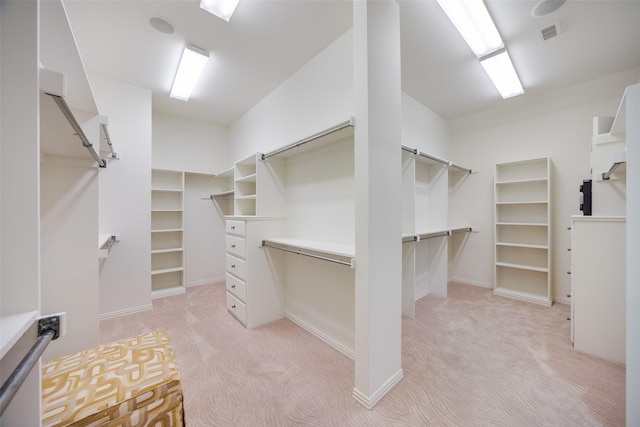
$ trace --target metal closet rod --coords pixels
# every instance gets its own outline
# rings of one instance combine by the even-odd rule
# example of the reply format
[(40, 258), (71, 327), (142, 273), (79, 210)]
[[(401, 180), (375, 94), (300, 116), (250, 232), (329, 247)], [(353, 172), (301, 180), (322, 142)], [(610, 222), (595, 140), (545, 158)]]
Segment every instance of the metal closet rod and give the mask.
[(97, 162), (100, 168), (106, 168), (107, 164), (105, 160), (101, 159), (86, 136), (80, 125), (79, 125), (74, 116), (63, 97), (57, 95), (51, 94), (46, 94), (52, 97), (74, 130), (77, 135), (80, 139), (83, 145), (87, 149)]
[(117, 158), (117, 155), (114, 150), (108, 130), (107, 125), (106, 123), (101, 123), (101, 127), (105, 135), (106, 140), (111, 153), (111, 157), (113, 158)]
[(450, 236), (454, 234), (465, 232), (469, 232), (473, 231), (472, 227), (463, 227), (461, 228), (445, 230), (440, 231), (431, 233), (425, 233), (417, 235), (403, 237), (402, 243), (415, 242), (432, 238)]
[(420, 151), (414, 148), (409, 147), (402, 144), (402, 149), (406, 151), (411, 152), (412, 154), (421, 156), (442, 164), (449, 167), (455, 168), (470, 174), (472, 173), (472, 169), (465, 168), (450, 161), (434, 156), (428, 154)]
[(351, 119), (324, 130), (311, 136), (265, 154), (262, 154), (261, 159), (265, 160), (270, 157), (280, 154), (291, 149), (296, 148), (307, 143), (341, 130), (350, 127), (354, 127), (353, 121), (353, 117)]
[(262, 246), (284, 251), (296, 254), (310, 257), (340, 264), (345, 265), (352, 267), (353, 266), (352, 262), (348, 262), (346, 261), (314, 254), (302, 251), (290, 249), (279, 246), (270, 245), (268, 241), (262, 240)]
[(623, 163), (626, 163), (624, 162), (615, 162), (607, 172), (602, 173), (602, 179), (605, 180), (609, 180), (611, 175), (612, 175), (617, 168)]
[(58, 338), (60, 330), (60, 316), (51, 316), (44, 318), (38, 320), (38, 337), (36, 341), (11, 374), (4, 383), (0, 389), (0, 417), (2, 415), (21, 386), (38, 361), (50, 342)]

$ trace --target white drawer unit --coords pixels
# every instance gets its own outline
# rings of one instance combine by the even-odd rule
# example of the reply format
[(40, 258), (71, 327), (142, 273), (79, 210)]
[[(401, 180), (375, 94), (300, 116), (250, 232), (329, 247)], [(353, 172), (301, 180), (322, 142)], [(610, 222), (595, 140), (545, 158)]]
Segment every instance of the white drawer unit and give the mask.
[(229, 254), (226, 254), (226, 265), (227, 271), (238, 278), (242, 280), (246, 280), (246, 260), (242, 259)]
[(246, 238), (231, 235), (227, 235), (226, 240), (226, 250), (228, 253), (238, 257), (245, 258), (246, 256)]
[(232, 220), (226, 220), (226, 230), (227, 234), (243, 236), (247, 235), (246, 234), (246, 221)]
[(247, 315), (246, 304), (232, 294), (227, 291), (226, 298), (226, 304), (228, 311), (236, 317), (242, 324), (246, 326), (246, 319)]
[(242, 280), (239, 279), (231, 274), (227, 273), (226, 278), (226, 285), (227, 291), (235, 295), (235, 296), (243, 301), (246, 301), (246, 283)]
[(280, 218), (252, 217), (237, 217), (227, 219), (226, 224), (226, 291), (227, 310), (247, 328), (254, 328), (284, 317), (283, 297), (277, 274), (273, 269), (273, 259), (274, 255), (261, 246), (262, 241), (270, 237), (282, 235), (284, 230), (284, 220)]

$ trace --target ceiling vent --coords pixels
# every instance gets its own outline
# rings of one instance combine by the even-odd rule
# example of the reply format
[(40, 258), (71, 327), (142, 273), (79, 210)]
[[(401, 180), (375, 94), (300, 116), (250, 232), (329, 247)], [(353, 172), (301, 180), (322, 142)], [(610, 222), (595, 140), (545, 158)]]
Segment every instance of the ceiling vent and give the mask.
[(538, 38), (541, 43), (557, 36), (561, 33), (559, 24), (560, 23), (556, 22), (552, 24), (542, 28), (537, 31)]

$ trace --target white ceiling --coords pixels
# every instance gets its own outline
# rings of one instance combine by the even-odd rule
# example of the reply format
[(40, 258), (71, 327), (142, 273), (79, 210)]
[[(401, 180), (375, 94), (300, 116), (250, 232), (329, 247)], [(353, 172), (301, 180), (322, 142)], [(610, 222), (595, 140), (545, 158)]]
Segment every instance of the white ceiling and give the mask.
[[(151, 90), (153, 94), (153, 107), (156, 111), (228, 125), (253, 106), (333, 41), (350, 29), (352, 24), (352, 2), (345, 0), (241, 0), (230, 22), (226, 22), (200, 9), (198, 0), (66, 0), (65, 4), (87, 72)], [(402, 83), (404, 91), (446, 119), (453, 119), (515, 102), (519, 104), (556, 90), (640, 66), (640, 0), (569, 0), (556, 11), (544, 17), (534, 18), (529, 14), (538, 0), (484, 0), (503, 38), (525, 88), (526, 94), (509, 100), (502, 100), (472, 53), (434, 0), (400, 0), (402, 47)], [(185, 42), (209, 50), (211, 58), (192, 98), (187, 102), (170, 99), (168, 93)], [(175, 35), (167, 35), (154, 30), (148, 22), (152, 16), (164, 17), (176, 27)], [(562, 34), (545, 42), (538, 41), (537, 30), (555, 22), (559, 23)]]

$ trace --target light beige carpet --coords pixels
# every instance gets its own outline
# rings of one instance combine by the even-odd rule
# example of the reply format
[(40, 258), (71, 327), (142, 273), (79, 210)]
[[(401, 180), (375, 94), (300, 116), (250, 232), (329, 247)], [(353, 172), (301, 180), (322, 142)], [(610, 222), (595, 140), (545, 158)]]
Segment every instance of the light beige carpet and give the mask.
[(226, 312), (224, 283), (188, 288), (187, 294), (155, 300), (151, 311), (101, 321), (101, 342), (107, 342), (156, 329), (168, 330), (179, 365), (185, 397), (186, 419), (188, 427), (240, 426), (623, 426), (625, 422), (625, 367), (580, 353), (571, 348), (569, 336), (568, 306), (557, 304), (550, 308), (494, 296), (489, 289), (450, 283), (448, 299), (426, 296), (417, 302), (415, 320), (403, 319), (402, 346), (404, 379), (372, 409), (366, 410), (351, 397), (354, 383), (354, 362), (287, 320), (281, 320), (254, 330), (246, 330)]

